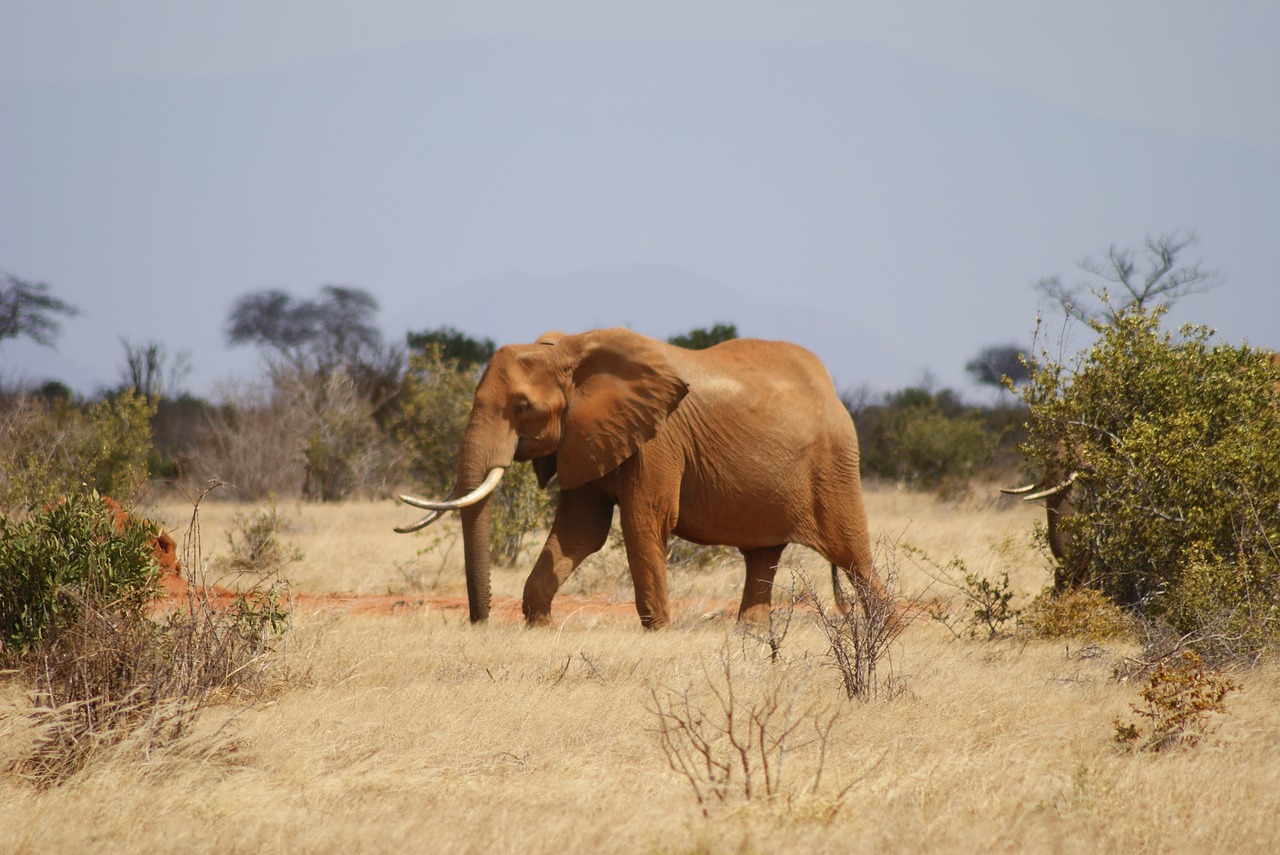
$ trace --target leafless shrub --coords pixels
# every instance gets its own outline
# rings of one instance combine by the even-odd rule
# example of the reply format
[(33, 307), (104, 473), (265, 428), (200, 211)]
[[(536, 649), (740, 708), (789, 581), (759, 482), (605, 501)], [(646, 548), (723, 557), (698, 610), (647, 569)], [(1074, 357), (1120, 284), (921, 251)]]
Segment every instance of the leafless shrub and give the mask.
[(210, 410), (208, 424), (199, 449), (194, 453), (190, 476), (198, 483), (216, 479), (226, 483), (238, 499), (257, 500), (271, 495), (298, 496), (305, 474), (303, 443), (305, 432), (305, 414), (287, 399), (275, 394), (271, 383), (226, 386), (219, 392), (223, 402)]
[[(831, 734), (839, 715), (839, 708), (806, 702), (804, 690), (812, 672), (808, 667), (772, 668), (762, 675), (745, 675), (740, 661), (723, 647), (714, 666), (704, 667), (702, 681), (693, 681), (679, 689), (651, 685), (649, 710), (657, 720), (656, 733), (670, 768), (688, 781), (705, 817), (711, 808), (737, 799), (781, 800), (789, 807), (797, 798), (817, 794), (822, 786)], [(838, 802), (857, 781), (835, 794)], [(801, 754), (809, 755), (807, 764), (798, 761)]]
[(829, 654), (840, 676), (842, 686), (849, 699), (870, 700), (895, 697), (905, 691), (905, 685), (895, 672), (892, 653), (894, 644), (909, 622), (896, 594), (898, 576), (896, 555), (891, 554), (888, 561), (880, 560), (876, 563), (882, 567), (883, 587), (881, 592), (874, 591), (868, 581), (853, 577), (850, 583), (853, 592), (838, 592), (836, 606), (826, 605), (807, 576), (802, 580), (802, 598), (812, 606), (817, 624), (829, 643)]

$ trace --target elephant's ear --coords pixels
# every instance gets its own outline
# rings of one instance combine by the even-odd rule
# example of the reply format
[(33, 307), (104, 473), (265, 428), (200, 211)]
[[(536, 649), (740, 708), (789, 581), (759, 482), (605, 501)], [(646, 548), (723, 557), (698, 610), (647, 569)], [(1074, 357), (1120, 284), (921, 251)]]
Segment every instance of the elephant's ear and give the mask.
[(557, 344), (574, 354), (573, 389), (568, 402), (563, 439), (557, 454), (557, 472), (562, 489), (574, 488), (610, 472), (635, 453), (642, 444), (653, 438), (687, 393), (688, 386), (665, 357), (658, 342), (623, 328), (567, 336)]

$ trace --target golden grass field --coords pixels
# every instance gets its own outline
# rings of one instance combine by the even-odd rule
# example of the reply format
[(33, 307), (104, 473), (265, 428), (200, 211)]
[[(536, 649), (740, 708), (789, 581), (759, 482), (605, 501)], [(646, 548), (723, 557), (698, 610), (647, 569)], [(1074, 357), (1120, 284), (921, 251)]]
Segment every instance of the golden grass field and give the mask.
[[(191, 738), (148, 754), (123, 748), (53, 789), (0, 780), (0, 852), (537, 852), (746, 853), (801, 852), (1280, 852), (1280, 671), (1273, 663), (1240, 672), (1217, 733), (1198, 747), (1124, 754), (1112, 742), (1114, 718), (1131, 718), (1139, 686), (1115, 680), (1112, 669), (1138, 646), (956, 637), (938, 622), (919, 617), (892, 650), (892, 672), (906, 692), (890, 700), (846, 702), (817, 631), (799, 611), (778, 663), (770, 662), (760, 642), (736, 633), (732, 620), (743, 572), (735, 555), (711, 569), (675, 568), (670, 579), (677, 617), (671, 629), (645, 634), (631, 609), (625, 563), (613, 553), (584, 564), (556, 604), (554, 627), (529, 631), (513, 620), (527, 565), (494, 574), (495, 621), (476, 629), (455, 602), (464, 593), (460, 551), (449, 529), (402, 537), (389, 529), (414, 515), (388, 500), (327, 505), (281, 504), (286, 539), (305, 555), (284, 571), (300, 604), (278, 662), (281, 684), (264, 698), (228, 700), (207, 710)], [(658, 738), (652, 691), (685, 690), (701, 698), (723, 655), (732, 663), (734, 691), (744, 704), (781, 684), (802, 720), (834, 723), (824, 759), (811, 741), (788, 753), (779, 799), (732, 798), (703, 812), (687, 779), (670, 768)], [(943, 564), (954, 556), (987, 577), (1006, 571), (1022, 606), (1047, 583), (1047, 563), (1030, 538), (1040, 510), (994, 500), (985, 490), (959, 503), (877, 487), (866, 494), (872, 523), (905, 596), (959, 605), (955, 589), (932, 582), (900, 549), (910, 543)], [(199, 528), (207, 567), (227, 551), (227, 531), (251, 508), (205, 500)], [(22, 750), (21, 687), (0, 683), (0, 760)], [(145, 508), (184, 540), (191, 504), (167, 499)], [(815, 555), (794, 549), (778, 579), (808, 571), (826, 592), (826, 571)], [(383, 609), (361, 610), (358, 599), (301, 596), (332, 591), (382, 598)]]

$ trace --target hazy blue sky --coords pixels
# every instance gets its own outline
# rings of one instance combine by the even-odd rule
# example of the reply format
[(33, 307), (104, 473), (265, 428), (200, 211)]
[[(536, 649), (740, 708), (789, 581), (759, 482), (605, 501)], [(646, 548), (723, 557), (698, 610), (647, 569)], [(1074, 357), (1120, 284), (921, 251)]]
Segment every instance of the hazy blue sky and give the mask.
[(963, 362), (988, 343), (1027, 343), (1039, 307), (1030, 283), (1047, 274), (1077, 279), (1076, 261), (1164, 232), (1196, 230), (1195, 254), (1226, 276), (1222, 289), (1185, 299), (1174, 317), (1211, 324), (1228, 341), (1280, 346), (1280, 294), (1273, 260), (1280, 210), (1280, 3), (1222, 0), (1136, 0), (1132, 2), (704, 2), (391, 2), (0, 2), (0, 270), (46, 283), (83, 313), (66, 322), (56, 352), (13, 340), (0, 345), (0, 381), (61, 378), (84, 392), (118, 379), (122, 336), (191, 352), (191, 387), (206, 394), (219, 379), (253, 374), (253, 353), (223, 348), (222, 323), (235, 296), (271, 286), (310, 296), (326, 282), (363, 287), (379, 298), (386, 335), (448, 323), (504, 341), (531, 340), (545, 329), (624, 324), (661, 336), (719, 319), (736, 321), (745, 334), (789, 338), (819, 351), (842, 386), (898, 387), (930, 371), (940, 382), (964, 388)]

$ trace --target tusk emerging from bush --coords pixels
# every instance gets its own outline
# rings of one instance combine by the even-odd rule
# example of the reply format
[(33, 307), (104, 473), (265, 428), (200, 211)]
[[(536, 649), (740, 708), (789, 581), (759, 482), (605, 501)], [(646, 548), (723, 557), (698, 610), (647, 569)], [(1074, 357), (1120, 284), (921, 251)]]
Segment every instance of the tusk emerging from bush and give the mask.
[(394, 531), (398, 533), (410, 533), (425, 528), (443, 515), (443, 511), (433, 510), (416, 522), (408, 526), (400, 527), (394, 527)]
[(1033, 501), (1055, 495), (1064, 491), (1071, 486), (1078, 476), (1078, 472), (1072, 472), (1065, 480), (1058, 484), (1023, 496), (1023, 501)]
[[(504, 475), (504, 468), (496, 467), (491, 469), (482, 483), (470, 493), (455, 499), (431, 501), (421, 499), (407, 495), (400, 495), (399, 499), (407, 504), (418, 508), (435, 511), (445, 511), (456, 510), (476, 504), (490, 494)], [(430, 520), (422, 525), (429, 524)]]
[(1039, 488), (1043, 482), (1034, 482), (1019, 488), (1001, 488), (999, 492), (1009, 495), (1021, 495), (1029, 493)]

